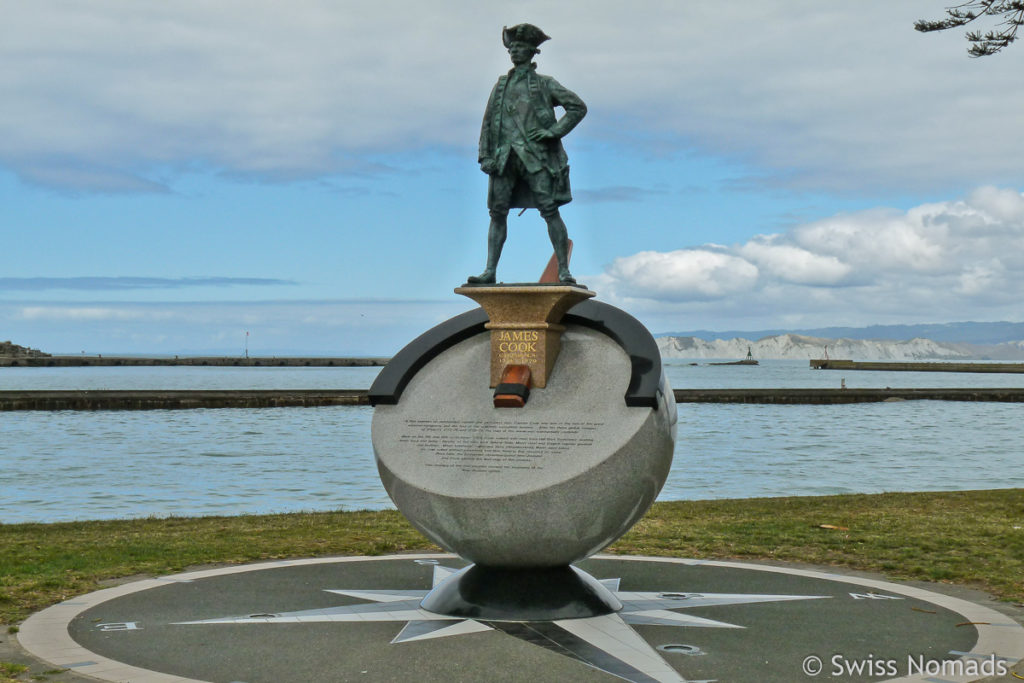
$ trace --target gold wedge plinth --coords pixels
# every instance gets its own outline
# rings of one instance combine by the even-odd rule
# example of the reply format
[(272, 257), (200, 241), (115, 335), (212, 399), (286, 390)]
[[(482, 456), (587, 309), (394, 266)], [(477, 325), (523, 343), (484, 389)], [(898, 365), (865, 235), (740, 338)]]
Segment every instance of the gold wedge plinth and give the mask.
[(560, 350), (560, 337), (565, 328), (560, 323), (564, 315), (572, 306), (596, 295), (593, 291), (574, 285), (547, 285), (511, 284), (501, 285), (465, 286), (456, 288), (455, 292), (473, 299), (484, 309), (490, 320), (485, 327), (491, 331), (490, 387), (496, 387), (500, 381), (504, 368), (509, 365), (525, 365), (530, 368), (534, 388), (545, 388)]

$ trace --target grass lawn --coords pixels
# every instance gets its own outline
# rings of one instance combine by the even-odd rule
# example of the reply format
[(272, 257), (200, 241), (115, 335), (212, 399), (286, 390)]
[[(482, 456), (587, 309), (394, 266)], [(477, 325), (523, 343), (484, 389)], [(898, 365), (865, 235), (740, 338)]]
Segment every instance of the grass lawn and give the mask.
[[(778, 560), (878, 571), (896, 579), (915, 579), (975, 586), (1007, 601), (1024, 602), (1024, 488), (981, 491), (799, 497), (659, 503), (625, 536), (607, 550), (612, 553), (715, 559)], [(270, 559), (338, 555), (370, 555), (437, 550), (395, 511), (305, 513), (234, 517), (210, 517), (0, 525), (0, 624), (16, 625), (33, 612), (76, 595), (96, 590), (107, 580), (138, 575), (161, 575), (200, 565), (247, 562)]]

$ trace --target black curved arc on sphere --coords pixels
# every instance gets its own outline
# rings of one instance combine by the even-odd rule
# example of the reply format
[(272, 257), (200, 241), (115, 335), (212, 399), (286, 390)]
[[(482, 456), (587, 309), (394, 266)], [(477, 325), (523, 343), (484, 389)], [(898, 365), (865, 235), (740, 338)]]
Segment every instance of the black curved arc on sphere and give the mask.
[(563, 317), (562, 324), (579, 324), (603, 333), (612, 338), (629, 356), (631, 364), (631, 377), (625, 396), (626, 405), (632, 407), (648, 407), (657, 410), (659, 404), (658, 395), (662, 373), (661, 356), (653, 336), (637, 319), (617, 307), (590, 299), (577, 304)]
[[(640, 322), (624, 311), (603, 302), (587, 300), (574, 305), (562, 320), (562, 324), (574, 324), (586, 327), (607, 335), (621, 347), (630, 358), (631, 366), (630, 380), (624, 399), (627, 406), (658, 409), (659, 401), (658, 393), (662, 372), (661, 358), (654, 338)], [(369, 391), (370, 405), (393, 405), (398, 403), (402, 393), (413, 376), (431, 360), (447, 349), (464, 340), (486, 331), (487, 315), (481, 307), (448, 319), (420, 335), (395, 355), (380, 372)]]
[(369, 402), (374, 406), (381, 404), (393, 405), (397, 404), (404, 389), (415, 374), (432, 359), (447, 349), (464, 340), (486, 331), (484, 326), (488, 321), (488, 316), (482, 308), (477, 308), (449, 319), (428, 330), (401, 349), (382, 369), (373, 383), (368, 393)]

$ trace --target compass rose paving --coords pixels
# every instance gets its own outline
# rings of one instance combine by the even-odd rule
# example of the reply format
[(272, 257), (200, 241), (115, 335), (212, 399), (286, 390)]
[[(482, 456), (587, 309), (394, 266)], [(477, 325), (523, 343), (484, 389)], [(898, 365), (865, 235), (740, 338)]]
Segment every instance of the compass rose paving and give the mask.
[(577, 565), (601, 581), (623, 604), (623, 610), (607, 616), (546, 622), (502, 622), (455, 618), (423, 611), (418, 603), (431, 588), (466, 564), (450, 554), (284, 561), (201, 571), (132, 583), (80, 597), (35, 614), (24, 624), (18, 640), (32, 653), (53, 664), (106, 681), (257, 683), (276, 681), (473, 681), (480, 680), (779, 681), (812, 680), (815, 658), (821, 665), (816, 677), (831, 680), (975, 680), (982, 664), (1004, 672), (1024, 655), (1024, 628), (1006, 615), (983, 606), (922, 589), (872, 579), (782, 567), (672, 559), (600, 556)]

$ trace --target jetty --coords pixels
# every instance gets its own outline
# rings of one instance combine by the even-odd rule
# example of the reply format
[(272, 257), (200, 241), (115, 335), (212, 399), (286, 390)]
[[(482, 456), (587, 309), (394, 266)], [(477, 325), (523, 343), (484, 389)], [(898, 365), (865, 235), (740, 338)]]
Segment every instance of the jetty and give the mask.
[(751, 349), (748, 345), (748, 352), (746, 357), (742, 360), (729, 362), (719, 362), (709, 363), (709, 365), (716, 366), (756, 366), (760, 363), (753, 357)]
[(61, 367), (108, 366), (187, 366), (238, 367), (365, 367), (384, 366), (391, 359), (383, 357), (220, 357), (213, 356), (205, 357), (148, 357), (91, 355), (37, 356), (0, 356), (0, 367)]
[(56, 390), (0, 391), (0, 411), (31, 410), (67, 410), (84, 411), (107, 410), (153, 410), (215, 408), (312, 407), (346, 405), (350, 406), (369, 405), (367, 390), (336, 389), (332, 390)]
[(1024, 363), (968, 362), (897, 362), (893, 361), (863, 362), (848, 360), (826, 359), (810, 359), (810, 367), (814, 369), (831, 370), (896, 371), (943, 372), (974, 373), (1024, 373)]
[(1024, 387), (1018, 388), (800, 388), (700, 389), (674, 389), (676, 403), (732, 403), (805, 405), (812, 404), (840, 404), (918, 400), (1007, 402), (1024, 402)]
[[(363, 389), (293, 389), (274, 390), (52, 390), (0, 391), (0, 411), (53, 410), (91, 411), (102, 410), (156, 410), (344, 406), (369, 406), (368, 391)], [(791, 388), (742, 389), (675, 389), (674, 394), (677, 403), (780, 404), (788, 405), (837, 404), (916, 400), (1024, 402), (1024, 388), (869, 388), (847, 389)]]

